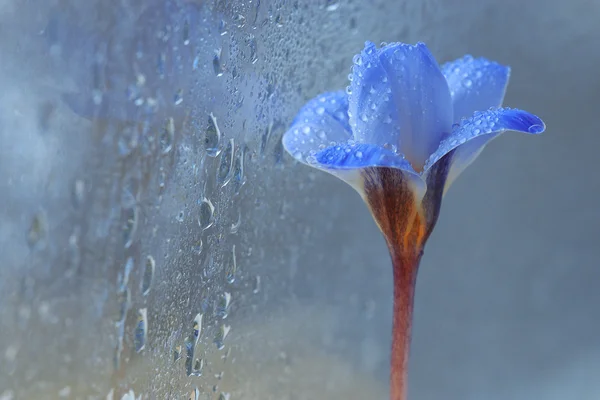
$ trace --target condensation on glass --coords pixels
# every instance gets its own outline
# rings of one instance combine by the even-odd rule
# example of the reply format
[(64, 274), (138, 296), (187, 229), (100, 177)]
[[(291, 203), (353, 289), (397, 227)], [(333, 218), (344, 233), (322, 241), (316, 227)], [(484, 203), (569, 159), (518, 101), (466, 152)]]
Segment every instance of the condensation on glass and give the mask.
[[(301, 104), (318, 93), (344, 88), (353, 56), (366, 41), (426, 41), (441, 60), (465, 53), (465, 47), (444, 38), (444, 27), (451, 27), (455, 39), (490, 14), (479, 2), (463, 10), (435, 0), (364, 1), (172, 0), (125, 0), (103, 1), (51, 0), (39, 2), (0, 2), (0, 399), (139, 399), (386, 399), (390, 307), (389, 259), (368, 214), (348, 215), (364, 208), (345, 188), (296, 165), (282, 150), (280, 138)], [(415, 373), (435, 392), (422, 368)], [(440, 379), (440, 388), (455, 386)], [(367, 237), (372, 246), (358, 247)]]

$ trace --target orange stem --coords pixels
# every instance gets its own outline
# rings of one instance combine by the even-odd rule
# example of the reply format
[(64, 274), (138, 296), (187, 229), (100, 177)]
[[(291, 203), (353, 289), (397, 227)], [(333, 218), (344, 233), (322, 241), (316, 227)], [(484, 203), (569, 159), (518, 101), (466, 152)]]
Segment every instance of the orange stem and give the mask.
[(408, 364), (410, 349), (412, 319), (416, 278), (419, 263), (421, 256), (417, 255), (398, 254), (392, 250), (391, 251), (393, 266), (393, 299), (394, 303), (393, 308), (393, 318), (391, 360), (390, 393), (390, 400), (407, 400), (407, 393)]

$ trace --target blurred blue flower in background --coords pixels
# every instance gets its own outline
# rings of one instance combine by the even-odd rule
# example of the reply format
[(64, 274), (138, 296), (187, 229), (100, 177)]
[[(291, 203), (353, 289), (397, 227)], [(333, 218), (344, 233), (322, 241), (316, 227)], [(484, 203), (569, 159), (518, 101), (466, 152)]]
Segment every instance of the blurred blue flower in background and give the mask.
[(301, 110), (282, 139), (285, 149), (299, 161), (330, 173), (347, 182), (356, 189), (368, 205), (387, 242), (394, 266), (394, 326), (392, 352), (391, 399), (396, 400), (405, 399), (407, 363), (415, 279), (423, 248), (437, 220), (443, 194), (455, 178), (476, 158), (487, 143), (504, 131), (510, 130), (534, 134), (542, 133), (546, 127), (538, 116), (517, 109), (501, 108), (511, 69), (486, 59), (467, 56), (439, 67), (425, 44), (410, 45), (399, 43), (385, 44), (379, 49), (372, 43), (366, 42), (364, 50), (354, 57), (352, 71), (348, 77), (351, 82), (346, 91), (325, 93), (309, 101)]

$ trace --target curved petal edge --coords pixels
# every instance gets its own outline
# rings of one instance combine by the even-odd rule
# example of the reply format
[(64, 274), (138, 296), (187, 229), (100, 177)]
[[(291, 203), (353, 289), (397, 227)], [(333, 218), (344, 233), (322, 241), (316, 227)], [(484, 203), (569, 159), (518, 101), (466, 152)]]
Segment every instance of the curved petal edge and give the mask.
[[(459, 124), (455, 125), (452, 132), (449, 137), (442, 141), (439, 147), (430, 157), (425, 166), (425, 170), (427, 170), (445, 155), (455, 149), (476, 138), (486, 135), (495, 135), (509, 130), (531, 134), (537, 134), (542, 133), (545, 129), (545, 123), (538, 117), (524, 110), (505, 108), (489, 110), (485, 112), (476, 112), (470, 119), (465, 119)], [(480, 144), (484, 146), (487, 141)]]

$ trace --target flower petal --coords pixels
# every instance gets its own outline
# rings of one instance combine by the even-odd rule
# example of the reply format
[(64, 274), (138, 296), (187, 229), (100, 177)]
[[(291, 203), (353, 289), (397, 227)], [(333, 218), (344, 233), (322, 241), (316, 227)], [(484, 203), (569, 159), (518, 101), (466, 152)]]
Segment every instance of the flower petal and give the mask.
[(387, 167), (406, 170), (411, 173), (416, 174), (416, 173), (408, 161), (390, 150), (379, 146), (365, 143), (347, 143), (329, 147), (319, 152), (315, 156), (315, 161), (325, 168), (330, 169), (342, 170), (349, 169), (357, 169), (369, 167)]
[(425, 45), (419, 42), (416, 46), (399, 43), (389, 44), (378, 50), (374, 44), (367, 42), (361, 54), (355, 57), (349, 96), (349, 114), (355, 140), (362, 142), (395, 146), (411, 163), (416, 170), (420, 170), (429, 156), (439, 145), (441, 138), (450, 131), (453, 117), (450, 93), (446, 82), (434, 58)]
[(352, 142), (329, 147), (317, 153), (311, 160), (314, 166), (332, 174), (351, 185), (365, 198), (364, 185), (364, 179), (368, 171), (390, 169), (397, 170), (410, 186), (418, 201), (422, 200), (426, 189), (424, 180), (414, 170), (409, 162), (401, 156), (385, 148), (372, 144)]
[[(474, 116), (461, 122), (461, 124), (455, 126), (450, 136), (441, 143), (439, 147), (426, 163), (425, 170), (428, 170), (445, 155), (456, 149), (453, 158), (448, 178), (446, 182), (446, 188), (450, 185), (453, 179), (472, 162), (481, 151), (487, 142), (507, 130), (517, 131), (532, 134), (542, 133), (545, 129), (545, 123), (538, 117), (523, 110), (504, 108), (491, 110), (484, 112), (476, 112)], [(460, 151), (465, 145), (464, 150)]]
[(501, 107), (510, 75), (510, 68), (484, 58), (476, 58), (468, 55), (443, 65), (441, 69), (447, 81), (452, 97), (454, 109), (454, 121), (459, 122), (461, 118), (469, 118), (475, 111), (488, 109), (492, 107)]
[(284, 134), (282, 141), (284, 148), (299, 161), (308, 164), (307, 159), (312, 152), (316, 152), (333, 143), (347, 142), (351, 137), (350, 127), (348, 121), (348, 101), (346, 93), (342, 91), (338, 91), (323, 94), (309, 101), (299, 112), (288, 131)]

